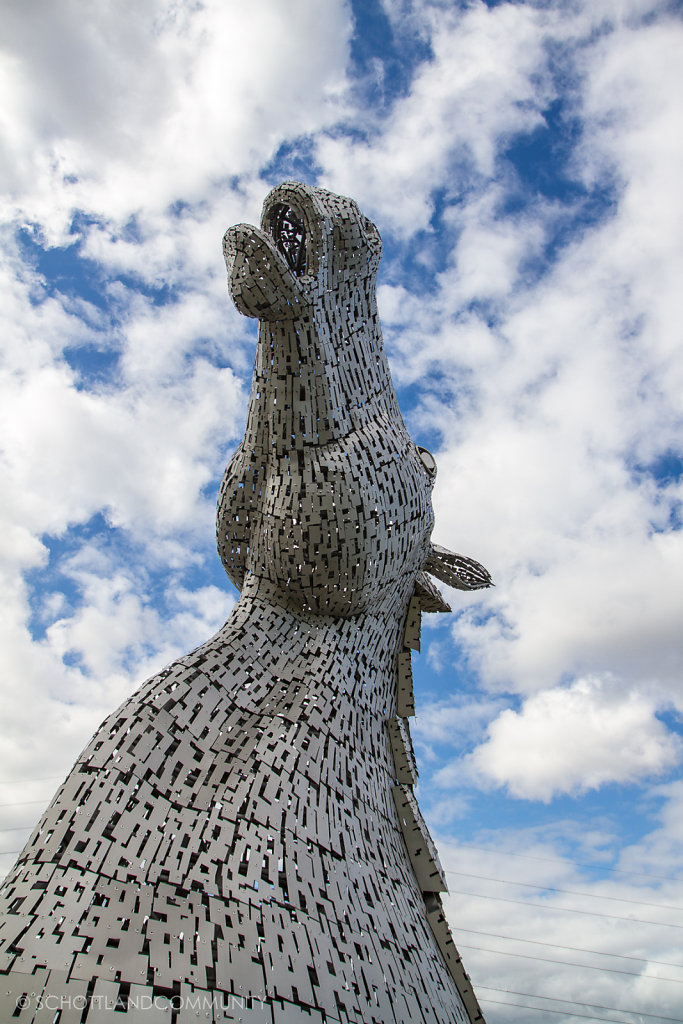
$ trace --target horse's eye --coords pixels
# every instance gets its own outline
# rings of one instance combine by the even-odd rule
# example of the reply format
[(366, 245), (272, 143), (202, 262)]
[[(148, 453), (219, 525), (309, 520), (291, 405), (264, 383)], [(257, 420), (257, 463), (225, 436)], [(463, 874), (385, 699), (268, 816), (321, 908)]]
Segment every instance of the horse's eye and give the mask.
[(430, 477), (435, 477), (437, 472), (437, 465), (434, 456), (424, 447), (416, 446), (422, 463)]
[(278, 204), (273, 211), (270, 223), (270, 230), (278, 250), (284, 257), (291, 270), (297, 275), (305, 274), (306, 269), (306, 246), (305, 229), (303, 221), (299, 214), (291, 207), (284, 204)]

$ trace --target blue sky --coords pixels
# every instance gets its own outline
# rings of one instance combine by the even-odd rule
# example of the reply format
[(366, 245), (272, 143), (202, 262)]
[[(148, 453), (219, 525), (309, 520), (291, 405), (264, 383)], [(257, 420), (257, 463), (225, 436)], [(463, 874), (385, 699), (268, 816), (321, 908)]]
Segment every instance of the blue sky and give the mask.
[(438, 456), (435, 541), (483, 561), (497, 585), (485, 595), (450, 594), (453, 616), (429, 616), (415, 668), (418, 714), (413, 730), (421, 767), (420, 797), (452, 884), (448, 916), (490, 1024), (590, 1020), (640, 1022), (683, 1019), (681, 935), (683, 827), (682, 535), (683, 253), (683, 28), (680, 4), (643, 0), (495, 3), (422, 0), (206, 2), (39, 0), (5, 4), (0, 165), (2, 202), (1, 597), (0, 873), (6, 871), (57, 784), (102, 718), (152, 672), (205, 639), (226, 619), (235, 598), (215, 552), (213, 519), (218, 481), (243, 427), (256, 330), (230, 306), (221, 254), (221, 235), (231, 223), (256, 220), (269, 187), (290, 177), (351, 195), (378, 225), (385, 243), (378, 295), (385, 339), (401, 404), (414, 437)]

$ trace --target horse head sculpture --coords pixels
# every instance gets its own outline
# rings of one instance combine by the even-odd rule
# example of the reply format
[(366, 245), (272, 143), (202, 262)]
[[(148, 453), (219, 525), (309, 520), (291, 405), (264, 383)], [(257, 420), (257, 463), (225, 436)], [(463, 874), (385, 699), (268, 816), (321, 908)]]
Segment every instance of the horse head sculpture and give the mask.
[[(466, 590), (490, 585), (490, 576), (479, 564), (430, 544), (434, 520), (430, 498), (437, 467), (430, 453), (414, 444), (401, 417), (384, 349), (376, 301), (376, 277), (382, 251), (380, 233), (353, 200), (291, 181), (273, 189), (264, 202), (260, 229), (243, 223), (229, 229), (223, 240), (231, 293), (238, 311), (259, 321), (256, 359), (244, 440), (228, 467), (220, 491), (218, 513), (218, 548), (227, 573), (238, 588), (270, 584), (277, 599), (291, 607), (338, 616), (355, 615), (371, 607), (394, 611), (405, 605), (424, 569)], [(429, 584), (423, 577), (418, 584), (429, 593)]]
[(267, 196), (260, 228), (239, 224), (224, 237), (231, 292), (239, 311), (259, 321), (255, 366), (244, 439), (227, 468), (219, 493), (217, 529), (221, 562), (242, 594), (228, 620), (213, 638), (148, 679), (96, 732), (50, 805), (3, 885), (0, 924), (0, 1018), (27, 1024), (58, 1018), (60, 1024), (203, 1020), (260, 1024), (482, 1024), (483, 1018), (443, 914), (444, 873), (413, 793), (416, 771), (407, 719), (414, 714), (410, 654), (419, 644), (420, 612), (449, 610), (430, 576), (464, 590), (491, 585), (483, 566), (432, 544), (434, 459), (413, 443), (401, 418), (382, 343), (374, 290), (382, 246), (377, 230), (351, 200), (296, 183), (284, 183)]

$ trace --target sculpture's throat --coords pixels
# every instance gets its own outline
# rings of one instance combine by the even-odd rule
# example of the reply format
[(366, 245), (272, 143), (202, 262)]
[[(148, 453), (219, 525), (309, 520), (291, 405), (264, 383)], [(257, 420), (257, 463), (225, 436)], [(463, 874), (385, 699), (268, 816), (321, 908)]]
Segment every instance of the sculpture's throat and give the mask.
[[(325, 722), (328, 729), (336, 707), (343, 700), (381, 724), (396, 713), (398, 655), (403, 649), (405, 614), (388, 617), (381, 608), (347, 618), (294, 611), (282, 607), (275, 601), (276, 589), (270, 581), (251, 575), (246, 579), (237, 607), (224, 629), (232, 644), (239, 644), (250, 662), (259, 661), (249, 696), (250, 703), (264, 713), (273, 714), (272, 701), (276, 693), (281, 700), (293, 682), (299, 709), (296, 716), (306, 719), (306, 709), (315, 706), (318, 724)], [(264, 633), (272, 638), (272, 643), (263, 646)]]
[[(362, 335), (349, 333), (348, 324), (338, 325), (321, 302), (321, 309), (306, 321), (259, 323), (259, 334), (247, 428), (256, 441), (264, 428), (270, 435), (271, 445), (288, 449), (338, 440), (380, 414), (391, 418), (397, 431), (405, 430), (386, 361), (379, 324), (375, 316), (369, 317)], [(263, 398), (271, 403), (266, 420), (261, 419)]]

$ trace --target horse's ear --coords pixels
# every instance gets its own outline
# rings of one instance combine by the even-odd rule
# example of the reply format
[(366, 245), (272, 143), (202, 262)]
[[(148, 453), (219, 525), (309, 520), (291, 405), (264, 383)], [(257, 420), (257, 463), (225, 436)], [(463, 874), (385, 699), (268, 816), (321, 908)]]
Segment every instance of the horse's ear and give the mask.
[(413, 595), (419, 602), (421, 612), (451, 612), (451, 608), (445, 600), (439, 590), (425, 572), (419, 572), (416, 578)]
[(430, 555), (420, 576), (429, 573), (448, 585), (459, 590), (470, 591), (487, 588), (494, 585), (487, 569), (475, 560), (436, 545), (432, 543)]

